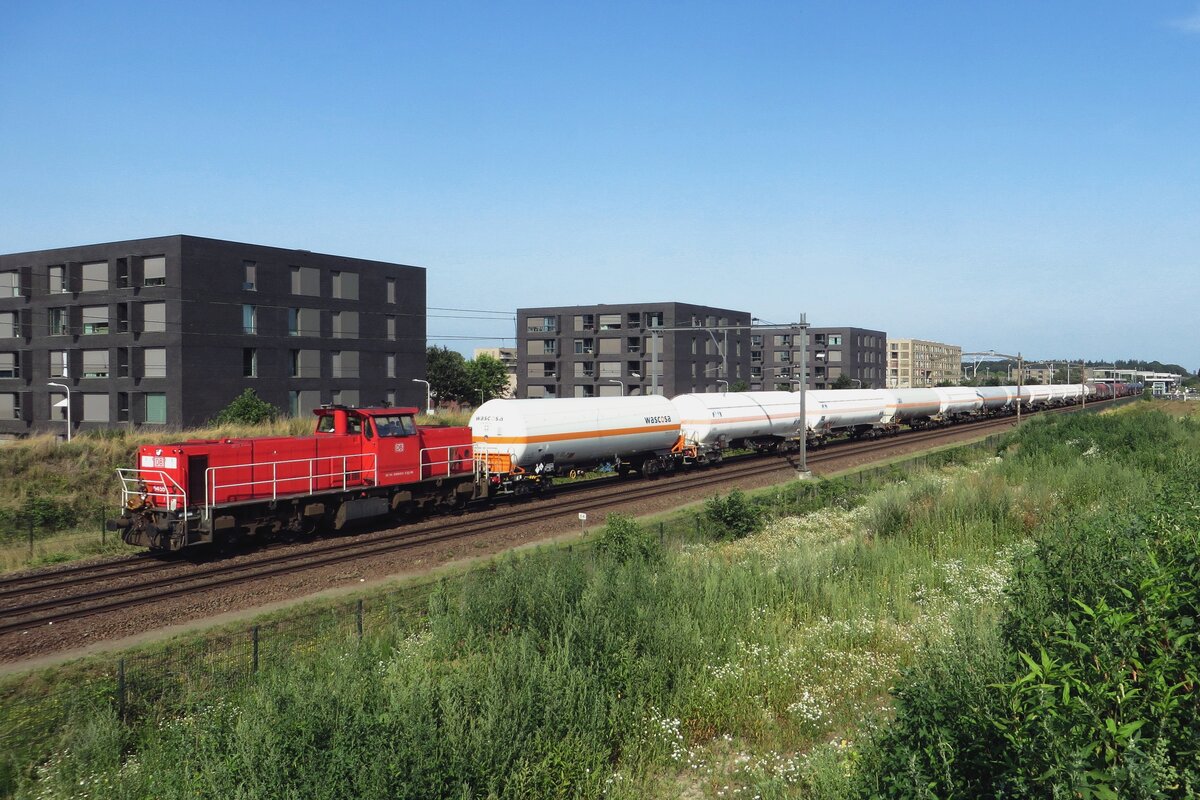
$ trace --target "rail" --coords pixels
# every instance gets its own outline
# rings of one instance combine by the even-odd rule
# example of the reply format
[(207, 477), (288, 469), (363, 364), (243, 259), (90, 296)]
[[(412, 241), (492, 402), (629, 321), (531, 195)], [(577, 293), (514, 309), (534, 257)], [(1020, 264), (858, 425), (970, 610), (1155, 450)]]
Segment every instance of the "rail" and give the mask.
[[(472, 471), (474, 459), (471, 447), (463, 444), (448, 445), (424, 448), (420, 451), (420, 460), (422, 473), (421, 478), (450, 476), (456, 472), (460, 473)], [(466, 451), (467, 455), (454, 456), (451, 452), (452, 449)], [(455, 465), (469, 465), (464, 469), (454, 470)], [(442, 454), (440, 460), (436, 460), (431, 456), (436, 453)], [(435, 466), (441, 470), (444, 466), (444, 471), (435, 471)]]
[[(214, 503), (220, 491), (226, 492), (221, 502), (257, 499), (277, 500), (281, 495), (280, 484), (294, 484), (294, 489), (281, 492), (285, 496), (348, 488), (365, 485), (378, 485), (378, 476), (374, 453), (357, 453), (344, 455), (210, 467), (206, 470), (205, 479), (206, 494), (204, 508), (205, 518), (210, 518)], [(250, 480), (225, 482), (218, 481), (218, 473), (250, 469)], [(296, 474), (279, 475), (280, 467), (307, 466), (306, 472), (296, 468)], [(271, 472), (270, 477), (254, 478), (255, 474), (269, 468)], [(317, 471), (321, 462), (328, 462), (328, 467), (321, 467), (327, 471)], [(352, 468), (350, 460), (363, 462)], [(246, 490), (244, 497), (233, 490)], [(323, 481), (328, 481), (327, 485), (316, 485)], [(269, 491), (255, 491), (268, 487)]]

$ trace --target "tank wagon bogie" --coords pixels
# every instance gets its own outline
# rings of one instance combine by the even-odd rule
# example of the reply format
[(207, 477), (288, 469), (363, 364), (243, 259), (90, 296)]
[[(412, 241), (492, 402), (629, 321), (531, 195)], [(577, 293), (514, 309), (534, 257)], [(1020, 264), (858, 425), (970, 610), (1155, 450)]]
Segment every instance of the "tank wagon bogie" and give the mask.
[(355, 519), (463, 507), (473, 494), (473, 463), (469, 428), (418, 428), (414, 422), (416, 408), (360, 409), (325, 407), (316, 410), (316, 431), (312, 436), (187, 441), (169, 445), (140, 447), (136, 468), (117, 470), (122, 483), (123, 514), (108, 524), (128, 543), (171, 552), (189, 546), (286, 531), (304, 534), (324, 525), (340, 530)]

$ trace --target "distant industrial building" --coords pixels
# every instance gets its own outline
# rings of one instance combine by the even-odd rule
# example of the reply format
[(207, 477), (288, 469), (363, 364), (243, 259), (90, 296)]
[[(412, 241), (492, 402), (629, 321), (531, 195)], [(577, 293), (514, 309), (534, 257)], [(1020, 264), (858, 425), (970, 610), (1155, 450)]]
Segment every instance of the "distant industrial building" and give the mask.
[(322, 403), (422, 405), (425, 391), (411, 379), (425, 377), (426, 270), (405, 265), (181, 235), (163, 237), (0, 255), (0, 436), (17, 436), (39, 431), (66, 433), (68, 416), (75, 431), (119, 425), (194, 426), (208, 421), (247, 387), (284, 411), (302, 415)]
[[(610, 396), (657, 393), (669, 396), (691, 392), (716, 392), (740, 381), (750, 380), (750, 312), (673, 302), (658, 303), (521, 308), (517, 310), (518, 368), (517, 396), (524, 398)], [(658, 334), (647, 333), (648, 328), (664, 329)]]
[(962, 350), (960, 346), (919, 339), (898, 339), (888, 338), (887, 343), (887, 388), (899, 388), (930, 387), (947, 384), (960, 384), (962, 377)]
[[(886, 345), (887, 335), (882, 331), (853, 327), (815, 327), (809, 329), (809, 346), (807, 356), (808, 389), (827, 389), (844, 376), (853, 388), (885, 388)], [(749, 388), (754, 391), (767, 390), (794, 390), (800, 383), (800, 355), (801, 345), (798, 332), (789, 326), (779, 328), (755, 327), (750, 336), (750, 375)]]

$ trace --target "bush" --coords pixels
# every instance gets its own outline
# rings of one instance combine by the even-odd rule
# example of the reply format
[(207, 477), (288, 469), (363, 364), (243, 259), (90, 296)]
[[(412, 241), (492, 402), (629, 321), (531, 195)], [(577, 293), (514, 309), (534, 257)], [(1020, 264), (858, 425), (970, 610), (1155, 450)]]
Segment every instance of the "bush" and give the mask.
[(270, 403), (258, 397), (256, 391), (251, 388), (247, 388), (215, 417), (215, 422), (219, 424), (249, 424), (253, 425), (276, 421), (280, 413), (279, 409)]
[(734, 489), (723, 499), (718, 495), (711, 498), (705, 503), (705, 516), (708, 521), (718, 527), (720, 537), (739, 539), (758, 532), (763, 528), (765, 521), (762, 509), (756, 506), (738, 489)]
[(660, 561), (663, 555), (661, 545), (655, 536), (630, 518), (616, 514), (609, 514), (606, 519), (606, 524), (596, 544), (597, 549), (619, 563), (628, 563), (634, 561)]

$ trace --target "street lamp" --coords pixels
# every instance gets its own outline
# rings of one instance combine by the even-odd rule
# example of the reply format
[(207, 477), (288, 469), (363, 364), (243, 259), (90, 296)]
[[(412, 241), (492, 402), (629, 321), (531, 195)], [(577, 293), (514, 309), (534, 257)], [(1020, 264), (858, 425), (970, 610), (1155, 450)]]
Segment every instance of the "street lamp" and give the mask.
[(623, 380), (613, 379), (608, 380), (609, 383), (619, 384), (621, 388), (621, 396), (624, 396), (625, 392), (625, 386)]
[(729, 389), (729, 381), (722, 379), (717, 379), (718, 386), (719, 385), (723, 384), (725, 388), (725, 392), (727, 393)]
[(848, 379), (850, 380), (858, 386), (855, 387), (861, 389), (863, 384), (862, 380), (853, 378)]
[(429, 381), (422, 379), (414, 379), (411, 380), (425, 385), (426, 391), (426, 413), (431, 416), (435, 413), (431, 406), (431, 386)]
[(72, 436), (72, 423), (71, 400), (71, 390), (68, 385), (54, 382), (49, 382), (47, 385), (51, 387), (61, 388), (66, 391), (66, 400), (67, 422), (66, 441), (70, 443)]

